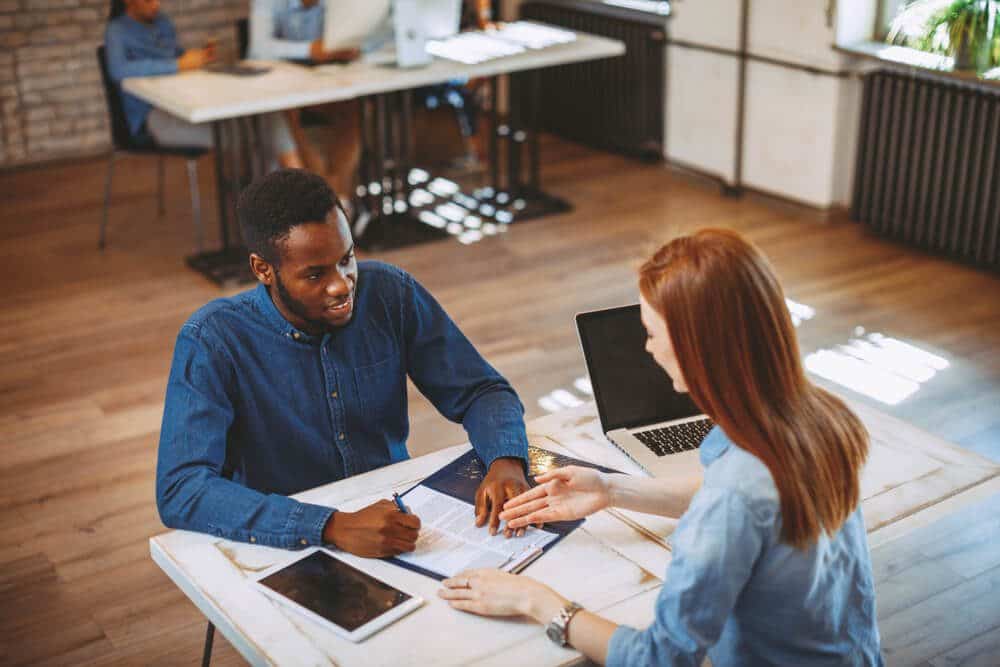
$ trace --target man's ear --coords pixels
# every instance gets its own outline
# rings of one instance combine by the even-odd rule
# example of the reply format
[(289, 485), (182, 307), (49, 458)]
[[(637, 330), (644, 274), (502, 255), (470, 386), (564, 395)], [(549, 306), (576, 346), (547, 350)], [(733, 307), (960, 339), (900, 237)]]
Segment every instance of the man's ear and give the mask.
[(251, 253), (249, 260), (251, 270), (259, 282), (270, 287), (273, 283), (275, 273), (272, 265), (256, 253)]

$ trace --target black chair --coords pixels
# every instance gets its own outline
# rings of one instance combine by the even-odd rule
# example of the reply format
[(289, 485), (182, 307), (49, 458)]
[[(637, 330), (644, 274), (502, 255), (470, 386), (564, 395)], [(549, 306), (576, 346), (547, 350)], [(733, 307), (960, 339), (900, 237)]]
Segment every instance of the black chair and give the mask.
[(240, 18), (235, 21), (237, 54), (240, 60), (245, 59), (247, 55), (249, 43), (249, 19), (245, 18)]
[(158, 170), (158, 212), (161, 216), (165, 212), (164, 191), (164, 161), (167, 156), (178, 156), (186, 158), (191, 197), (192, 211), (196, 235), (196, 245), (200, 252), (203, 235), (201, 219), (201, 208), (197, 172), (197, 160), (209, 151), (203, 147), (189, 146), (161, 146), (156, 144), (154, 140), (146, 135), (135, 136), (131, 134), (125, 117), (121, 91), (112, 80), (108, 71), (105, 47), (102, 45), (97, 48), (97, 58), (105, 91), (112, 137), (113, 148), (109, 156), (102, 221), (100, 226), (98, 248), (104, 249), (114, 166), (116, 160), (125, 155), (155, 155), (159, 157)]

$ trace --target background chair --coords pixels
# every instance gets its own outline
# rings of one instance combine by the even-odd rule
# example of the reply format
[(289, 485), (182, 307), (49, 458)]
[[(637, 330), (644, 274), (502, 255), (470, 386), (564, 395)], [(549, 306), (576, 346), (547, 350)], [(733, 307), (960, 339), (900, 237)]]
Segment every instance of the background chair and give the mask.
[(160, 146), (148, 135), (132, 136), (127, 124), (120, 89), (112, 80), (108, 71), (104, 45), (97, 47), (97, 57), (105, 92), (111, 130), (113, 149), (109, 155), (103, 212), (99, 233), (98, 248), (103, 249), (105, 245), (107, 224), (115, 162), (122, 156), (144, 154), (158, 156), (158, 212), (161, 216), (165, 212), (164, 189), (164, 164), (166, 156), (180, 156), (186, 158), (189, 183), (191, 195), (192, 214), (195, 228), (197, 249), (201, 250), (203, 235), (196, 160), (207, 152), (206, 148), (189, 146)]

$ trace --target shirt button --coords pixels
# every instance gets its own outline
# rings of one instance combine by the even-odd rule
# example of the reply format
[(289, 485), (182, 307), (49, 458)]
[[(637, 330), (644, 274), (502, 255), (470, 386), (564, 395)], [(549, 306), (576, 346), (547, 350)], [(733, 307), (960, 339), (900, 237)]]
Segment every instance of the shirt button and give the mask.
[(305, 539), (302, 539), (301, 538), (300, 543), (302, 546), (306, 546), (308, 543), (309, 542)]
[(339, 439), (342, 440), (346, 439), (345, 438), (345, 434), (344, 433), (340, 433), (339, 435)]
[(300, 333), (297, 332), (291, 333), (294, 340), (298, 341), (301, 337)]
[(338, 393), (337, 391), (333, 391), (331, 394), (331, 397), (336, 399), (338, 397)]
[(256, 539), (254, 536), (250, 536), (249, 541), (252, 543), (256, 543)]

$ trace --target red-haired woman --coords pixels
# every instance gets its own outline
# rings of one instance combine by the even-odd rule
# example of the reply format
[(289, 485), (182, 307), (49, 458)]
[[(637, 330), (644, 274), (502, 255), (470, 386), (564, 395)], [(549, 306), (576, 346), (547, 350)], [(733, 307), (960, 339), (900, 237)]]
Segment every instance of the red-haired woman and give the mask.
[(492, 616), (523, 615), (545, 625), (554, 641), (567, 642), (595, 661), (616, 665), (700, 665), (707, 652), (714, 665), (881, 665), (871, 565), (859, 500), (859, 475), (868, 451), (868, 433), (841, 400), (810, 383), (803, 372), (795, 333), (780, 286), (762, 253), (734, 231), (707, 229), (666, 243), (639, 271), (642, 319), (648, 333), (647, 352), (717, 425), (699, 448), (704, 477), (681, 484), (568, 467), (538, 477), (539, 486), (507, 502), (502, 517), (511, 529), (554, 520), (576, 519), (610, 506), (681, 517), (672, 539), (673, 555), (649, 628), (641, 630), (620, 626), (582, 609), (539, 582), (493, 570), (472, 570), (445, 581), (440, 594), (457, 609)]

